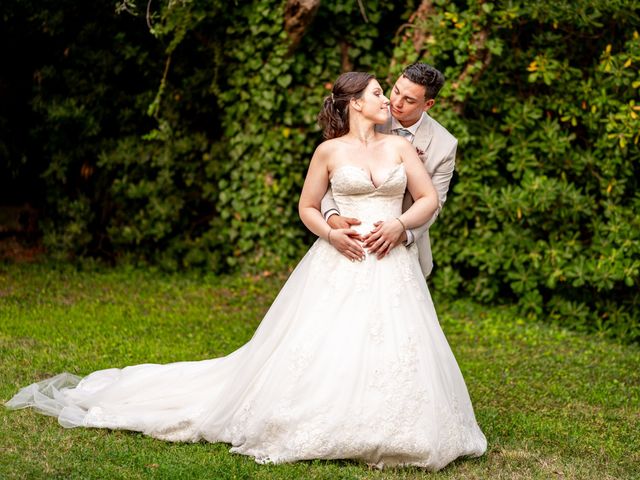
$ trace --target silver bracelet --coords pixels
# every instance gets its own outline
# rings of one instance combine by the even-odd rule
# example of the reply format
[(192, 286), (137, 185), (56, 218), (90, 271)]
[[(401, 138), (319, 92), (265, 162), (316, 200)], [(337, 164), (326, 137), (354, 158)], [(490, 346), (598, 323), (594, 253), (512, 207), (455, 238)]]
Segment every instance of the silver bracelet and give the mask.
[(327, 239), (330, 244), (332, 245), (331, 238), (331, 232), (333, 231), (333, 227), (332, 229), (331, 227), (328, 233), (328, 239)]
[(407, 229), (405, 225), (399, 217), (396, 217), (396, 221), (397, 219), (401, 224), (404, 230), (406, 231)]

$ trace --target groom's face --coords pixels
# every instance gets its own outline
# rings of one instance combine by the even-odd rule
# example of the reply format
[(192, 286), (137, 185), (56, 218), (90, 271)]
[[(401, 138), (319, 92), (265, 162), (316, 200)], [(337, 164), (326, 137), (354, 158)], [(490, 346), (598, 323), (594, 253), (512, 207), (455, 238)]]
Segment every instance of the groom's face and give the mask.
[(434, 100), (425, 98), (426, 91), (425, 87), (413, 82), (402, 74), (397, 80), (392, 89), (390, 97), (391, 113), (404, 127), (408, 127), (416, 123), (420, 118), (423, 112), (428, 110), (434, 104)]

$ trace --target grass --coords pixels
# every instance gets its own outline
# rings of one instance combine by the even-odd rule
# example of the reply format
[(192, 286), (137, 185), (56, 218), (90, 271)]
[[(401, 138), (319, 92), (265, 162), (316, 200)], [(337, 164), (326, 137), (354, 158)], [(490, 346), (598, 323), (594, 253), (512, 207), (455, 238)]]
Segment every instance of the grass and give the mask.
[[(429, 473), (413, 468), (377, 472), (355, 462), (318, 461), (263, 467), (247, 457), (229, 454), (227, 444), (172, 444), (152, 439), (136, 433), (90, 429), (62, 429), (55, 419), (26, 410), (13, 412), (0, 407), (0, 478), (51, 478), (290, 479), (294, 478), (325, 479), (640, 479), (640, 348), (574, 332), (516, 317), (506, 308), (487, 308), (462, 299), (451, 303), (437, 302), (441, 323), (465, 376), (479, 423), (488, 438), (489, 448), (484, 458), (456, 461), (440, 472)], [(203, 359), (228, 354), (248, 340), (283, 282), (283, 278), (169, 276), (148, 271), (126, 269), (81, 271), (58, 265), (0, 265), (0, 400), (7, 401), (20, 387), (66, 370), (81, 375), (98, 369), (140, 363)]]

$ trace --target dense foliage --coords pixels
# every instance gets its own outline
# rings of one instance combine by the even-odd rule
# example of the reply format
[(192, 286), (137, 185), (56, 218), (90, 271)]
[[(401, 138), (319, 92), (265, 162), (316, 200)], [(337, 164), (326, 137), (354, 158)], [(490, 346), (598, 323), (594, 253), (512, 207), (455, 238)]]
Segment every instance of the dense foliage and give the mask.
[(2, 40), (23, 43), (29, 55), (10, 57), (13, 67), (1, 76), (0, 145), (2, 176), (43, 189), (35, 195), (44, 206), (45, 241), (51, 252), (155, 262), (169, 269), (198, 267), (219, 272), (238, 268), (261, 269), (293, 264), (311, 240), (297, 217), (296, 203), (308, 161), (320, 138), (314, 119), (333, 79), (344, 69), (368, 70), (391, 82), (403, 64), (421, 59), (442, 68), (448, 81), (432, 113), (460, 140), (457, 169), (448, 203), (432, 230), (436, 266), (432, 283), (437, 291), (469, 295), (484, 301), (516, 301), (532, 316), (544, 312), (575, 327), (606, 331), (628, 339), (640, 339), (639, 286), (640, 257), (639, 130), (640, 7), (632, 0), (562, 0), (490, 2), (479, 0), (405, 2), (367, 1), (322, 2), (316, 17), (295, 49), (283, 28), (284, 0), (154, 2), (147, 17), (146, 7), (124, 0), (115, 10), (112, 4), (79, 4), (69, 0), (30, 2), (8, 1), (0, 27)]
[(622, 337), (640, 338), (640, 296), (638, 292), (640, 263), (640, 147), (640, 74), (639, 6), (636, 2), (567, 2), (551, 0), (544, 2), (511, 2), (503, 5), (471, 1), (461, 9), (447, 3), (424, 21), (421, 28), (431, 34), (423, 58), (444, 68), (449, 81), (443, 94), (444, 102), (436, 114), (459, 138), (458, 178), (445, 213), (434, 230), (435, 256), (440, 266), (433, 280), (438, 288), (453, 292), (463, 291), (485, 301), (516, 299), (526, 311), (536, 315), (546, 310), (552, 317), (576, 327), (609, 330)]

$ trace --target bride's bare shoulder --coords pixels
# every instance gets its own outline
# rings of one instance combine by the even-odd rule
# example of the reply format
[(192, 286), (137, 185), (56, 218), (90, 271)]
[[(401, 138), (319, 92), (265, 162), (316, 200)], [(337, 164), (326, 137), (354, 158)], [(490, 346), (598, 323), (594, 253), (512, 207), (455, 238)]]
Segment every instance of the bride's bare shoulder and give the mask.
[(382, 141), (386, 144), (398, 148), (404, 146), (411, 143), (407, 139), (398, 135), (391, 134), (379, 133), (378, 135), (382, 136)]
[(334, 138), (327, 140), (323, 141), (319, 146), (318, 144), (317, 150), (328, 151), (334, 151), (337, 149), (339, 149), (343, 142), (342, 143), (339, 137), (336, 138)]
[(318, 145), (315, 151), (314, 156), (321, 158), (330, 158), (340, 151), (343, 145), (338, 138), (334, 138), (325, 141)]
[(387, 152), (392, 155), (399, 155), (401, 158), (405, 156), (409, 150), (409, 149), (413, 149), (412, 144), (405, 138), (397, 135), (389, 134), (379, 134), (383, 136), (381, 144), (383, 145), (383, 149)]

